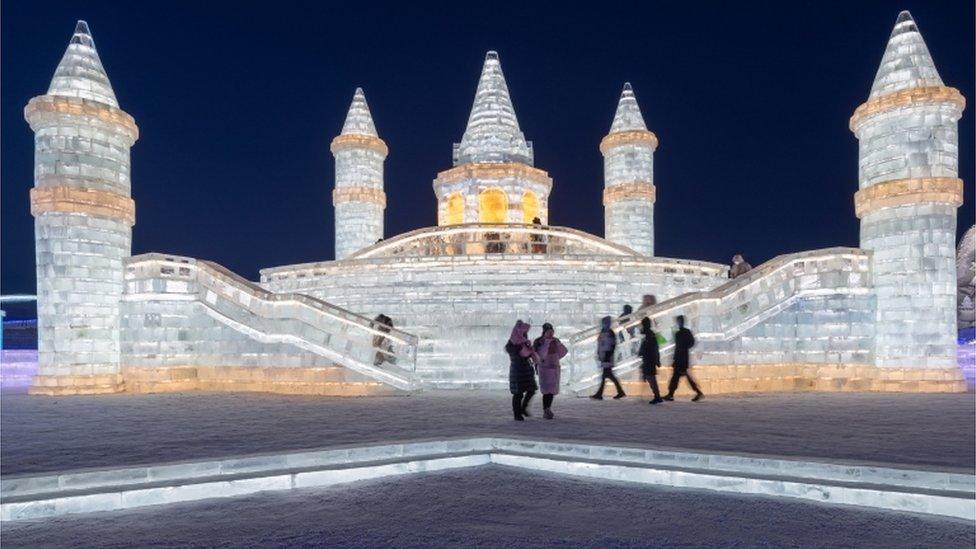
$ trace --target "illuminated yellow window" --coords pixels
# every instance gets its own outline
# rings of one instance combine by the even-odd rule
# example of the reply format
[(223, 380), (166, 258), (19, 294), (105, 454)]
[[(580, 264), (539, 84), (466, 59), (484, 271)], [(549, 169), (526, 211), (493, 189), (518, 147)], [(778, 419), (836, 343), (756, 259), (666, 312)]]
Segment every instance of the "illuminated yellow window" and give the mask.
[(462, 195), (459, 193), (454, 193), (449, 196), (447, 200), (446, 211), (446, 224), (449, 225), (459, 224), (463, 223), (464, 200)]
[(490, 188), (481, 192), (479, 196), (479, 221), (483, 223), (507, 223), (508, 200), (505, 194), (501, 189), (495, 188)]
[(533, 219), (539, 216), (540, 207), (537, 196), (532, 191), (526, 191), (523, 195), (522, 200), (523, 222), (527, 224), (532, 223)]

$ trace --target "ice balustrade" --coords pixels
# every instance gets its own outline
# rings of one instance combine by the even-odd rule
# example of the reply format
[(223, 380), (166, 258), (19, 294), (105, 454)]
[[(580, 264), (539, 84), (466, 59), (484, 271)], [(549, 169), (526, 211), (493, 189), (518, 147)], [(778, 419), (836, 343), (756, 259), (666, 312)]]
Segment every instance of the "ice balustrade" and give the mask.
[[(831, 248), (778, 256), (747, 273), (710, 291), (687, 293), (650, 307), (639, 309), (630, 315), (615, 319), (612, 328), (617, 336), (616, 366), (614, 371), (618, 375), (627, 373), (639, 367), (640, 323), (645, 316), (651, 318), (655, 331), (667, 340), (660, 347), (662, 364), (669, 364), (665, 359), (673, 355), (673, 335), (677, 328), (674, 317), (682, 315), (700, 343), (733, 339), (754, 326), (785, 310), (803, 297), (869, 293), (868, 267), (868, 251), (851, 248)], [(568, 340), (569, 386), (574, 391), (586, 390), (599, 382), (600, 373), (596, 358), (597, 339), (601, 327), (595, 326), (572, 335)]]
[[(435, 256), (508, 254), (550, 256), (585, 255), (638, 256), (633, 250), (571, 228), (528, 224), (498, 224), (471, 223), (419, 229), (379, 243), (353, 254), (349, 259), (364, 259), (395, 256)], [(674, 262), (716, 270), (715, 265), (692, 261), (668, 260)]]
[(164, 300), (168, 294), (187, 294), (207, 308), (217, 320), (247, 335), (294, 344), (350, 369), (403, 390), (415, 390), (418, 386), (415, 373), (418, 339), (415, 335), (383, 325), (373, 320), (304, 294), (270, 292), (215, 263), (191, 258), (157, 254), (146, 254), (131, 258), (127, 263), (126, 277), (163, 281), (164, 287), (146, 288), (152, 292), (146, 295), (128, 295), (127, 299)]

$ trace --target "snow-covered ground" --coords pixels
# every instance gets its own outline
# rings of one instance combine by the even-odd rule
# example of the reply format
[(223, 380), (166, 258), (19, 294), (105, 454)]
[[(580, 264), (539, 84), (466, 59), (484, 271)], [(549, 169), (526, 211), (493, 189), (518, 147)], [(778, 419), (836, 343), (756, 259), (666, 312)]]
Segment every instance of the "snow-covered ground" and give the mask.
[(241, 546), (245, 547), (350, 546), (360, 547), (417, 546), (505, 546), (509, 547), (562, 546), (624, 547), (631, 546), (700, 546), (909, 547), (972, 548), (976, 537), (973, 522), (902, 513), (870, 511), (813, 503), (801, 503), (768, 498), (719, 495), (699, 491), (655, 488), (520, 472), (495, 465), (484, 469), (422, 474), (378, 481), (366, 481), (325, 489), (313, 489), (129, 511), (4, 524), (3, 547)]
[(534, 416), (525, 422), (512, 422), (508, 393), (423, 393), (408, 397), (333, 398), (255, 394), (201, 393), (59, 397), (33, 397), (5, 392), (0, 399), (0, 465), (3, 475), (106, 466), (119, 466), (334, 446), (495, 434), (505, 436), (604, 442), (634, 445), (884, 463), (973, 471), (976, 454), (976, 400), (972, 394), (859, 394), (811, 393), (708, 397), (697, 404), (683, 400), (652, 407), (643, 399), (593, 401), (564, 395), (556, 397), (554, 421), (542, 420), (539, 397), (533, 403)]

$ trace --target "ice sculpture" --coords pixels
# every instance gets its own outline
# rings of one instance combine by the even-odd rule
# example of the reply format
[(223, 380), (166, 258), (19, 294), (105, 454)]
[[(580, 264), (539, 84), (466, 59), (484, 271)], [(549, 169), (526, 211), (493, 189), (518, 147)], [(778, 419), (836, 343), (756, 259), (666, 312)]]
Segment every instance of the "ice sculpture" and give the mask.
[(958, 122), (966, 102), (958, 90), (943, 85), (927, 47), (911, 15), (906, 10), (898, 16), (867, 101), (857, 108), (849, 124), (859, 141), (859, 190), (855, 195), (855, 211), (861, 222), (860, 247), (872, 251), (871, 270), (876, 300), (875, 365), (923, 368), (954, 367), (956, 363), (955, 334), (956, 317), (955, 296), (956, 281), (955, 258), (956, 210), (962, 203), (963, 183), (958, 177)]
[(35, 182), (30, 194), (31, 212), (35, 218), (39, 364), (31, 392), (38, 394), (61, 394), (115, 392), (121, 389), (119, 321), (123, 287), (123, 260), (131, 254), (131, 228), (135, 220), (134, 202), (130, 197), (130, 148), (138, 137), (138, 129), (132, 117), (120, 109), (86, 22), (79, 21), (46, 95), (33, 97), (25, 108), (25, 117), (35, 134)]
[(655, 189), (653, 177), (653, 155), (658, 143), (656, 136), (648, 131), (631, 85), (625, 82), (609, 134), (601, 141), (600, 150), (604, 157), (604, 178), (605, 186), (603, 200), (605, 211), (605, 238), (628, 247), (644, 255), (654, 256), (654, 228), (653, 211), (655, 199)]
[[(24, 114), (35, 134), (35, 185), (30, 198), (36, 225), (40, 359), (32, 393), (57, 394), (201, 389), (339, 395), (392, 394), (424, 388), (506, 388), (508, 361), (501, 347), (515, 319), (551, 323), (573, 349), (564, 381), (577, 390), (593, 382), (593, 326), (599, 318), (655, 294), (657, 303), (618, 320), (617, 329), (624, 342), (645, 315), (667, 335), (675, 314), (684, 314), (700, 338), (693, 357), (707, 391), (838, 390), (958, 391), (966, 388), (955, 359), (957, 269), (954, 241), (957, 208), (962, 202), (956, 126), (965, 102), (957, 90), (944, 86), (912, 17), (905, 11), (898, 18), (868, 100), (856, 110), (849, 124), (859, 141), (859, 188), (853, 200), (861, 225), (861, 248), (802, 251), (777, 258), (730, 282), (724, 264), (654, 257), (654, 134), (648, 131), (631, 86), (625, 85), (608, 135), (604, 139), (606, 239), (548, 223), (551, 178), (533, 165), (533, 148), (521, 132), (496, 52), (486, 56), (466, 130), (454, 150), (454, 165), (434, 179), (438, 224), (383, 240), (385, 143), (379, 138), (362, 90), (356, 90), (340, 135), (331, 142), (335, 161), (336, 260), (263, 269), (259, 285), (206, 261), (160, 253), (129, 258), (134, 206), (130, 196), (129, 149), (139, 135), (132, 117), (120, 110), (86, 24), (80, 21), (46, 94), (30, 100)], [(958, 276), (962, 319), (972, 321), (972, 229), (964, 240)], [(632, 344), (619, 346), (621, 374), (636, 364)]]
[(976, 311), (974, 307), (976, 303), (976, 225), (968, 229), (959, 243), (957, 253), (957, 282), (958, 286), (957, 297), (958, 312), (957, 317), (957, 326), (959, 330), (973, 328), (976, 323)]
[(490, 223), (532, 223), (537, 216), (543, 224), (548, 222), (548, 199), (552, 186), (552, 180), (545, 171), (533, 167), (533, 148), (520, 129), (497, 53), (490, 50), (486, 56), (466, 129), (460, 143), (454, 145), (454, 168), (439, 173), (432, 185), (438, 202), (438, 225), (479, 222)]
[(335, 210), (335, 259), (342, 259), (354, 252), (375, 243), (383, 237), (384, 215), (386, 200), (384, 189), (384, 161), (389, 151), (384, 141), (378, 137), (371, 114), (362, 89), (357, 87), (340, 135), (333, 140), (330, 148), (335, 158), (335, 187), (333, 191), (333, 203)]

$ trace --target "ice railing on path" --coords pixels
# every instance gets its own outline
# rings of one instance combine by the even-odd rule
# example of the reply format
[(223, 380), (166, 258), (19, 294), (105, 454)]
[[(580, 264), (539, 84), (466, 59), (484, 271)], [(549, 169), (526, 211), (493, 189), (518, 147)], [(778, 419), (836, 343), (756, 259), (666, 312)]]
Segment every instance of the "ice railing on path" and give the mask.
[[(639, 366), (638, 346), (641, 340), (640, 323), (645, 316), (652, 319), (655, 331), (668, 340), (660, 346), (662, 365), (671, 363), (665, 359), (673, 354), (673, 334), (676, 329), (675, 317), (682, 314), (699, 342), (730, 340), (785, 309), (803, 297), (861, 294), (869, 293), (868, 253), (862, 249), (838, 247), (778, 256), (747, 273), (710, 291), (688, 293), (647, 308), (640, 309), (626, 317), (615, 319), (612, 327), (618, 339), (615, 373), (619, 375), (632, 371)], [(596, 341), (601, 327), (594, 326), (569, 337), (569, 388), (579, 392), (599, 383), (600, 373), (596, 360)]]
[[(132, 257), (126, 264), (126, 278), (148, 278), (176, 282), (175, 289), (195, 296), (195, 300), (207, 308), (218, 321), (246, 335), (265, 341), (291, 343), (350, 369), (403, 390), (414, 390), (419, 387), (415, 373), (418, 338), (413, 334), (379, 325), (373, 320), (304, 294), (270, 292), (213, 262), (184, 257), (152, 253)], [(147, 300), (166, 298), (165, 293), (173, 290), (154, 287), (155, 293), (145, 296)], [(140, 296), (126, 296), (131, 300)]]
[[(629, 248), (568, 227), (527, 224), (498, 224), (468, 223), (446, 226), (418, 229), (378, 243), (357, 252), (346, 259), (365, 259), (396, 256), (417, 256), (424, 257), (478, 255), (529, 255), (538, 257), (574, 255), (636, 257), (652, 261), (663, 259), (642, 256)], [(707, 271), (708, 275), (716, 275), (727, 268), (719, 264), (690, 260), (665, 259), (669, 265), (679, 264), (685, 267)], [(275, 269), (267, 269), (267, 273), (272, 273)]]

